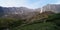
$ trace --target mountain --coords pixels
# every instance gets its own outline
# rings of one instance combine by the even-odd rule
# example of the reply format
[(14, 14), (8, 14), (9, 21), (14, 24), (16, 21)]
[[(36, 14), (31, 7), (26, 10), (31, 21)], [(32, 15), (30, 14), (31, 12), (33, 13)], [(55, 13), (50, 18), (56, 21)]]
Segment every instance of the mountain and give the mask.
[(26, 18), (30, 18), (35, 15), (42, 12), (42, 13), (46, 11), (49, 11), (47, 13), (51, 11), (51, 12), (60, 13), (60, 4), (48, 4), (46, 5), (41, 8), (34, 9), (30, 9), (25, 7), (1, 7), (0, 5), (0, 17), (6, 17), (4, 18), (8, 17), (17, 18), (21, 18), (25, 19)]
[(29, 9), (25, 7), (7, 7), (9, 8), (3, 7), (4, 13), (13, 14), (21, 14), (27, 12), (31, 12), (32, 9)]
[[(24, 7), (0, 7), (0, 17), (21, 17), (21, 18), (25, 16), (28, 17), (26, 16), (31, 14), (31, 12), (35, 11), (32, 9), (31, 9)], [(30, 13), (30, 14), (29, 14), (29, 13)]]
[(56, 13), (60, 13), (60, 4), (48, 4), (42, 7), (43, 11), (51, 11)]
[(0, 7), (0, 17), (3, 16), (4, 12), (2, 7)]

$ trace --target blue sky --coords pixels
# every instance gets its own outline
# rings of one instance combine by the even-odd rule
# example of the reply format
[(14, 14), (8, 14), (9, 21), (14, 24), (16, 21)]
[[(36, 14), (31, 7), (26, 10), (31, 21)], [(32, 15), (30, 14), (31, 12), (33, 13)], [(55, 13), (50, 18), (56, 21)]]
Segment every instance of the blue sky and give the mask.
[(7, 7), (23, 7), (34, 8), (38, 8), (43, 6), (47, 4), (60, 4), (60, 0), (0, 0), (0, 6)]

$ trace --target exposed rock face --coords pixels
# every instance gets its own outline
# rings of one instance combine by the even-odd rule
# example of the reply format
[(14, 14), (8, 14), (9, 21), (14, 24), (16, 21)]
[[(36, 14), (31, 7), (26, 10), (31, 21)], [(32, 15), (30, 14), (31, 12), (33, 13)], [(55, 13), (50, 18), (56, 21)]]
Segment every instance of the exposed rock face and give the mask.
[[(4, 17), (16, 17), (14, 16), (19, 17), (23, 17), (29, 15), (30, 12), (30, 15), (32, 11), (33, 13), (33, 9), (29, 9), (25, 7), (0, 7), (0, 16)], [(2, 15), (3, 15), (4, 16), (2, 16)]]
[(56, 13), (60, 13), (60, 4), (49, 4), (47, 5), (42, 7), (43, 9), (43, 11), (51, 11)]
[(0, 8), (0, 17), (3, 16), (4, 12), (3, 8), (1, 6)]
[[(47, 5), (46, 5), (41, 8), (34, 9), (30, 9), (25, 7), (0, 7), (0, 17), (12, 17), (25, 18), (29, 18), (37, 14), (34, 12), (39, 12), (51, 11), (56, 13), (60, 13), (60, 5), (54, 4), (49, 4)], [(41, 11), (41, 10), (42, 10), (43, 11)]]
[(13, 14), (21, 14), (25, 13), (29, 11), (31, 12), (31, 9), (30, 9), (23, 7), (7, 7), (9, 8), (3, 7), (4, 13)]

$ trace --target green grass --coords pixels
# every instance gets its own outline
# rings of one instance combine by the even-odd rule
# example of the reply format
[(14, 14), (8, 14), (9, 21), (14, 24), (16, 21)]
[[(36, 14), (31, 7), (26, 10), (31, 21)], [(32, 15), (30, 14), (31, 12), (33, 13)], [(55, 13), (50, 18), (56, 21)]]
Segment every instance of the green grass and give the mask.
[(47, 23), (40, 23), (28, 25), (22, 27), (18, 27), (13, 30), (58, 30), (56, 28), (58, 27), (54, 24), (49, 22)]

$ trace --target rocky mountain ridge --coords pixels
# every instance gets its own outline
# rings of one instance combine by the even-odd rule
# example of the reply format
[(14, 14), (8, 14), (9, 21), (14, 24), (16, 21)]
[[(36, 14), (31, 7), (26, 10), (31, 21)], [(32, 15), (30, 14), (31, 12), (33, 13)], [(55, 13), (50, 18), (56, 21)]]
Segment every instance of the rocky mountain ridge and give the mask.
[[(29, 16), (29, 18), (35, 15), (36, 15), (37, 11), (39, 13), (43, 12), (41, 13), (48, 11), (51, 11), (55, 13), (60, 13), (60, 5), (58, 4), (59, 5), (53, 4), (50, 4), (46, 5), (41, 8), (34, 9), (30, 9), (25, 7), (1, 7), (0, 5), (0, 17), (13, 17), (24, 18), (28, 18)], [(47, 13), (48, 13), (49, 12), (47, 12)]]

